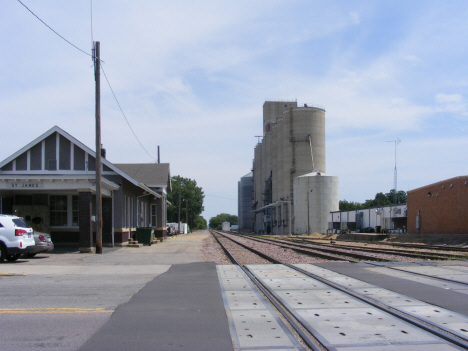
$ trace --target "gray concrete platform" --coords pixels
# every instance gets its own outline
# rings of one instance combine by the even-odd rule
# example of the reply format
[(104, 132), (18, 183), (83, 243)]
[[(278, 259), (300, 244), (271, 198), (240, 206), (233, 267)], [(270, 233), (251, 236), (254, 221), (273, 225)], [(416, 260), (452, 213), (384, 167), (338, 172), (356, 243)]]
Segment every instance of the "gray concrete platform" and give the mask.
[(151, 281), (138, 292), (126, 303), (117, 308), (107, 323), (78, 350), (191, 350), (195, 351), (218, 350), (233, 350), (227, 317), (223, 302), (215, 264), (201, 262), (188, 264), (174, 265), (165, 273), (160, 275)]

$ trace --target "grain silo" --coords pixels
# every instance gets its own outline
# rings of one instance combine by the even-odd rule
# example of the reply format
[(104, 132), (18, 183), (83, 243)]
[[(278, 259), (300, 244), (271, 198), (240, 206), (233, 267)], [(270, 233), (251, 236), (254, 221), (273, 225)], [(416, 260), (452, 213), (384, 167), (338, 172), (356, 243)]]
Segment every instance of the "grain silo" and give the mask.
[(328, 223), (330, 212), (339, 210), (339, 195), (338, 190), (339, 186), (338, 177), (334, 176), (330, 176), (320, 172), (311, 172), (311, 173), (296, 177), (294, 180), (294, 206), (295, 210), (294, 233), (297, 234), (305, 233), (309, 234), (315, 232), (322, 233), (326, 233), (328, 227)]
[(320, 108), (305, 106), (303, 107), (290, 109), (284, 112), (291, 114), (292, 122), (292, 133), (289, 140), (293, 143), (293, 162), (295, 169), (295, 177), (317, 170), (322, 173), (326, 172), (325, 153), (325, 110)]
[(252, 210), (253, 181), (253, 174), (252, 172), (242, 177), (238, 183), (238, 232), (249, 232), (253, 231), (253, 220), (254, 216)]
[[(312, 220), (314, 231), (325, 232), (329, 222), (324, 226), (322, 218), (327, 221), (329, 216), (323, 214), (338, 208), (338, 178), (325, 175), (326, 168), (325, 149), (325, 109), (318, 107), (310, 107), (306, 105), (297, 108), (297, 102), (266, 101), (263, 107), (263, 141), (255, 148), (254, 175), (256, 227), (256, 232), (293, 233), (305, 232), (310, 229)], [(309, 203), (308, 211), (304, 210), (303, 196), (307, 190), (310, 197), (317, 196), (312, 210)], [(297, 178), (307, 175), (307, 186), (303, 184), (306, 180)], [(304, 228), (304, 219), (300, 217), (306, 216), (308, 225)], [(309, 190), (309, 185), (314, 187)]]
[(297, 101), (266, 101), (263, 106), (263, 135), (270, 131), (271, 123), (276, 123), (277, 118), (281, 116), (284, 110), (288, 108), (297, 106)]
[[(260, 141), (255, 148), (255, 154), (253, 163), (254, 181), (254, 190), (253, 209), (257, 209), (263, 207), (262, 196), (262, 188), (261, 186), (263, 182), (262, 169), (262, 144)], [(255, 224), (255, 228), (260, 228), (263, 218), (261, 212), (256, 212), (254, 218)]]

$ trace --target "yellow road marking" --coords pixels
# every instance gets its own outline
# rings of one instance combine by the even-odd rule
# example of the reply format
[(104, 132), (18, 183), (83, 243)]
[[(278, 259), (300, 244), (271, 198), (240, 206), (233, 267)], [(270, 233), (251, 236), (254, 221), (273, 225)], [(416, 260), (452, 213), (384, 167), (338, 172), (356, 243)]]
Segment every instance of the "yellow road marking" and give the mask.
[(79, 308), (34, 308), (26, 309), (18, 308), (16, 309), (0, 309), (0, 314), (4, 314), (39, 313), (112, 313), (114, 310), (106, 310), (102, 308), (93, 309)]

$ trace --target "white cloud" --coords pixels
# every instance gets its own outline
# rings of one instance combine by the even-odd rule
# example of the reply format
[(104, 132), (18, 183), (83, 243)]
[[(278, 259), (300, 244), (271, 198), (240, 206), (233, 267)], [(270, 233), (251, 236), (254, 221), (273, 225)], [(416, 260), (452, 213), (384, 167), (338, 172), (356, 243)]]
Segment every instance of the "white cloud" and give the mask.
[(464, 116), (468, 116), (467, 105), (464, 98), (461, 94), (446, 94), (440, 93), (435, 96), (435, 100), (439, 107), (441, 112), (445, 111), (447, 112), (459, 114)]

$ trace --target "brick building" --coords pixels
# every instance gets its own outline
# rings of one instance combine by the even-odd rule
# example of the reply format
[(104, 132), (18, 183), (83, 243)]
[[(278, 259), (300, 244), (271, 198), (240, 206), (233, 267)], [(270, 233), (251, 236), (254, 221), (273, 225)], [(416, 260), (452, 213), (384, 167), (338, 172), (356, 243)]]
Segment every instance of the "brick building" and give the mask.
[(408, 191), (407, 206), (408, 233), (417, 233), (419, 228), (419, 233), (458, 234), (468, 234), (468, 176), (459, 176), (422, 187), (414, 190)]
[[(96, 168), (95, 152), (61, 129), (55, 126), (21, 149), (0, 163), (0, 213), (15, 214), (24, 218), (28, 224), (37, 231), (51, 233), (54, 243), (78, 244), (81, 251), (87, 251), (93, 246), (94, 224), (91, 217), (95, 214)], [(113, 164), (103, 157), (101, 191), (102, 195), (103, 245), (108, 246), (118, 245), (127, 241), (135, 232), (137, 227), (151, 226), (163, 232), (166, 228), (167, 192), (171, 190), (170, 164)]]

